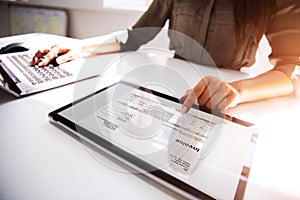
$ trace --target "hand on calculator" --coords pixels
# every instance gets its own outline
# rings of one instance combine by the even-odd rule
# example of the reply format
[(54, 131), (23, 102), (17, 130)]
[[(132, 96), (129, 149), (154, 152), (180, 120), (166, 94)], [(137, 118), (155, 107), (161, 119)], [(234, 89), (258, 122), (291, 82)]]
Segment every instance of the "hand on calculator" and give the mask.
[(72, 48), (61, 47), (57, 45), (55, 45), (49, 48), (43, 49), (38, 50), (34, 56), (33, 57), (31, 63), (32, 65), (36, 65), (40, 67), (46, 66), (47, 65), (52, 62), (53, 62), (59, 65), (60, 64), (67, 62), (76, 58), (79, 57), (80, 53), (81, 53), (81, 49), (80, 47)]

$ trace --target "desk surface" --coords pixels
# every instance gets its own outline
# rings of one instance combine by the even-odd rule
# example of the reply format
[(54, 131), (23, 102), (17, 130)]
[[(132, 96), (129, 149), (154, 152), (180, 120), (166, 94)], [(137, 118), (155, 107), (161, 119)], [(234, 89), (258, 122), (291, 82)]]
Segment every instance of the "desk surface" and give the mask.
[[(124, 166), (115, 164), (103, 155), (98, 154), (106, 163), (111, 162), (110, 168), (90, 154), (93, 149), (89, 149), (79, 141), (49, 123), (47, 114), (55, 109), (73, 101), (76, 83), (61, 87), (19, 99), (1, 90), (0, 95), (0, 119), (1, 123), (0, 144), (0, 199), (21, 199), (25, 200), (44, 199), (115, 199), (119, 198), (134, 199), (180, 199), (180, 197), (141, 175), (128, 173)], [(300, 136), (298, 120), (300, 116), (300, 104), (299, 98), (291, 97), (283, 97), (252, 103), (242, 104), (230, 110), (231, 114), (252, 122), (257, 125), (259, 133), (251, 170), (245, 195), (245, 199), (300, 199), (300, 192), (298, 188), (298, 181), (300, 177), (300, 162), (298, 158)], [(242, 78), (248, 75), (233, 72), (213, 70), (203, 67), (201, 72), (211, 74), (220, 73), (223, 78), (227, 80)], [(10, 38), (0, 38), (1, 45), (9, 41), (24, 40), (24, 35)], [(197, 74), (190, 79), (188, 84), (194, 84), (197, 80)], [(180, 87), (172, 94), (179, 95), (183, 92), (184, 88)], [(25, 36), (25, 40), (37, 36), (33, 34)], [(181, 61), (175, 61), (171, 59), (166, 62), (178, 62), (182, 65)], [(96, 81), (94, 79), (89, 79), (85, 83)], [(87, 94), (91, 91), (84, 91), (80, 95)]]

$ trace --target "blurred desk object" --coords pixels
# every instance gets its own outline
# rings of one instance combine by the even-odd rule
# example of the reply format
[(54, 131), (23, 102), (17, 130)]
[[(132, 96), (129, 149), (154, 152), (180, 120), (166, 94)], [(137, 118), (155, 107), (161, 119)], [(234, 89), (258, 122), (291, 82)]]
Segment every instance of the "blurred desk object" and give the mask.
[(53, 34), (63, 36), (67, 36), (67, 29), (68, 23), (67, 14), (65, 10), (57, 9), (49, 9), (33, 7), (24, 6), (16, 5), (11, 5), (9, 10), (10, 14), (10, 35), (16, 35), (29, 33), (34, 32), (38, 33), (39, 32)]

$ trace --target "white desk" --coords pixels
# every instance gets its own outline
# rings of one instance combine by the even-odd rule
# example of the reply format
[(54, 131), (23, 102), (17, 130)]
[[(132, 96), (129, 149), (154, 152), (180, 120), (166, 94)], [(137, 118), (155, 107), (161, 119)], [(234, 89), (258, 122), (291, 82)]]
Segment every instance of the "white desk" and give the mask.
[[(0, 119), (1, 123), (0, 140), (0, 199), (15, 200), (19, 199), (26, 200), (55, 199), (60, 200), (91, 199), (181, 199), (177, 195), (163, 188), (159, 185), (140, 175), (128, 173), (122, 165), (110, 164), (116, 168), (108, 167), (91, 155), (91, 150), (87, 150), (85, 145), (48, 122), (47, 114), (51, 111), (73, 101), (75, 84), (73, 84), (18, 99), (1, 90), (0, 95)], [(260, 130), (252, 167), (244, 199), (300, 199), (300, 193), (298, 181), (300, 180), (300, 162), (298, 157), (300, 150), (300, 136), (299, 132), (300, 103), (299, 98), (287, 97), (240, 105), (229, 111), (234, 115), (252, 122), (256, 123)], [(221, 71), (222, 78), (229, 80), (233, 78), (241, 78), (248, 75), (240, 74), (235, 72)], [(8, 38), (2, 38), (0, 42), (1, 46), (9, 40), (22, 40), (24, 36)], [(216, 74), (216, 70), (202, 67), (202, 72), (206, 74)], [(181, 65), (182, 61), (168, 59), (161, 62)], [(189, 84), (194, 84), (197, 80), (197, 74), (188, 80)], [(179, 95), (184, 91), (185, 87), (179, 87), (174, 94)], [(95, 81), (93, 78), (84, 82), (86, 83)], [(28, 39), (38, 35), (28, 35)], [(190, 73), (189, 69), (181, 73)], [(100, 158), (106, 159), (99, 153)], [(82, 95), (90, 91), (83, 91)], [(110, 162), (107, 158), (105, 163)]]

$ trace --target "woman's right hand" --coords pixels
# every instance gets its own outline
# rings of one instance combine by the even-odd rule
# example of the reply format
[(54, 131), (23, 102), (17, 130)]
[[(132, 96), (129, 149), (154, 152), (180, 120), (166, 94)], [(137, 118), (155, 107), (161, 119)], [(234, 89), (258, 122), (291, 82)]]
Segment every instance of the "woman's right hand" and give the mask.
[(182, 106), (182, 112), (188, 112), (197, 99), (198, 104), (202, 107), (204, 107), (210, 110), (216, 110), (222, 112), (224, 112), (231, 107), (233, 107), (240, 103), (240, 94), (237, 90), (232, 83), (228, 83), (216, 77), (210, 76), (206, 76), (198, 82), (196, 86), (192, 89), (187, 90), (181, 98), (184, 102)]
[(40, 67), (46, 66), (47, 65), (51, 62), (56, 62), (58, 65), (69, 61), (79, 57), (82, 48), (81, 47), (71, 48), (61, 47), (57, 45), (55, 45), (49, 48), (43, 49), (38, 50), (32, 59), (31, 65), (36, 65)]

